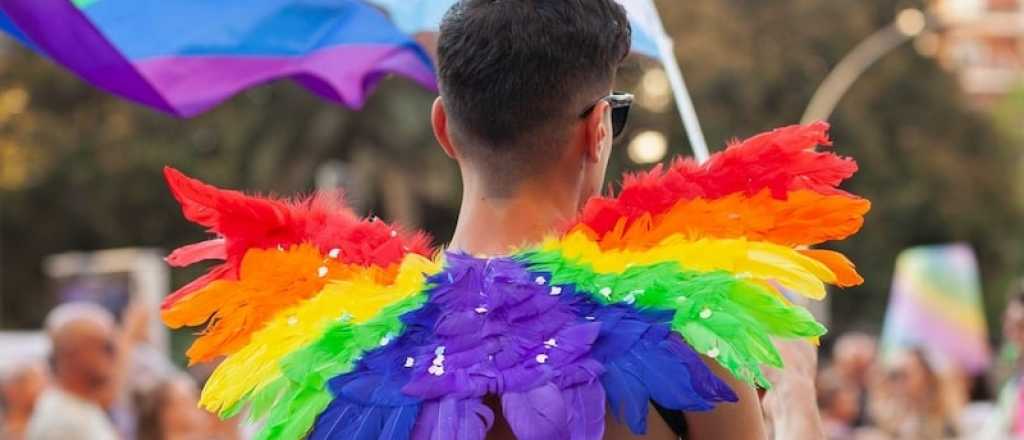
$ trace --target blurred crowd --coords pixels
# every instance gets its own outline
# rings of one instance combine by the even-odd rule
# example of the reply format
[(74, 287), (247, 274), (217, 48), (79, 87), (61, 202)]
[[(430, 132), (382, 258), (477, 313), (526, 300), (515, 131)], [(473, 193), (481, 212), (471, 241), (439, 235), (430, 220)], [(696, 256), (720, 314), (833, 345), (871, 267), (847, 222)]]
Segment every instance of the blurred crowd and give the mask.
[[(0, 440), (108, 440), (125, 439), (152, 440), (240, 440), (249, 437), (250, 429), (240, 418), (223, 421), (198, 408), (198, 391), (212, 368), (181, 371), (147, 342), (146, 329), (151, 318), (143, 307), (129, 306), (119, 324), (105, 308), (91, 303), (79, 302), (60, 305), (48, 315), (45, 330), (51, 342), (51, 356), (45, 360), (26, 360), (0, 371)], [(983, 378), (969, 376), (921, 347), (881, 354), (875, 336), (853, 331), (839, 336), (821, 361), (817, 381), (818, 401), (828, 440), (907, 440), (974, 439), (983, 440), (1024, 439), (1024, 387), (1018, 386), (1024, 376), (1024, 362), (1015, 347), (1024, 347), (1024, 293), (1012, 299), (1004, 314), (1003, 335), (1008, 347), (1002, 365)]]
[(0, 440), (108, 440), (127, 439), (152, 440), (239, 440), (247, 437), (244, 426), (237, 420), (222, 421), (198, 408), (198, 389), (211, 370), (181, 371), (148, 343), (146, 329), (150, 321), (149, 311), (136, 305), (129, 306), (118, 323), (112, 314), (102, 307), (88, 302), (75, 302), (57, 306), (46, 319), (45, 330), (51, 342), (51, 356), (45, 360), (22, 360), (0, 372), (0, 416)]
[(817, 381), (818, 401), (828, 440), (933, 440), (942, 439), (997, 440), (1024, 439), (1024, 389), (1018, 386), (1024, 375), (1024, 362), (1015, 347), (1024, 347), (1024, 293), (1011, 300), (1004, 314), (1003, 330), (1006, 347), (1001, 363), (986, 375), (973, 377), (957, 367), (948, 359), (943, 359), (925, 348), (910, 348), (880, 352), (875, 336), (866, 333), (854, 332), (843, 334), (836, 339), (829, 356), (822, 359)]

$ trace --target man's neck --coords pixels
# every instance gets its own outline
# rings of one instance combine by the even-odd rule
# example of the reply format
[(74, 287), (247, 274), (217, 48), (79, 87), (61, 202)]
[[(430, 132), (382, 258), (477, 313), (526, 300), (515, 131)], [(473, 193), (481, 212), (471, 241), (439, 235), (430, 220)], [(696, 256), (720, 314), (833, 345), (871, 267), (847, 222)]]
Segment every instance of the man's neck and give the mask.
[(76, 398), (82, 401), (98, 405), (98, 398), (97, 393), (81, 382), (72, 378), (57, 378), (57, 386), (59, 390), (66, 394)]
[(531, 185), (524, 184), (510, 197), (493, 197), (480, 190), (480, 185), (466, 184), (458, 223), (448, 250), (466, 252), (477, 255), (504, 255), (517, 247), (536, 243), (563, 225), (577, 214), (579, 198), (572, 190), (559, 190), (558, 185), (535, 184)]

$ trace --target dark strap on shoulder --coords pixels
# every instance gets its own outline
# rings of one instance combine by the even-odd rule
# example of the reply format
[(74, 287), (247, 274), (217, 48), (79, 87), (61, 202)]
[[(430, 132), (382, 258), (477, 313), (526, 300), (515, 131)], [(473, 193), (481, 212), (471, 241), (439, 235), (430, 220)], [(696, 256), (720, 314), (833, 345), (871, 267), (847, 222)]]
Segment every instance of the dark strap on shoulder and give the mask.
[(667, 409), (660, 406), (656, 403), (652, 401), (652, 403), (660, 415), (665, 421), (672, 431), (682, 440), (687, 439), (687, 424), (683, 412)]

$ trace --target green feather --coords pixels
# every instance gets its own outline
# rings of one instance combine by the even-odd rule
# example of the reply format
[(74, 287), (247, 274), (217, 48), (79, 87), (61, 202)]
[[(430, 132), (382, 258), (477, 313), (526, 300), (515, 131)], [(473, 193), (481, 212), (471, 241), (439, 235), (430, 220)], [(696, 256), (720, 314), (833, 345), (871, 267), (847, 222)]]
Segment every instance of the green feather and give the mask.
[(404, 329), (401, 316), (422, 306), (427, 301), (427, 295), (419, 294), (384, 308), (377, 316), (367, 322), (356, 324), (346, 321), (339, 321), (331, 325), (317, 341), (290, 354), (281, 361), (282, 377), (270, 385), (248, 397), (254, 413), (265, 419), (265, 423), (256, 438), (260, 440), (292, 440), (304, 438), (312, 428), (319, 414), (326, 409), (334, 397), (329, 390), (326, 382), (337, 376), (351, 371), (366, 352), (380, 347), (380, 340), (388, 335), (400, 335)]
[(785, 303), (778, 295), (762, 286), (725, 271), (705, 272), (689, 271), (674, 262), (632, 267), (621, 273), (598, 274), (586, 263), (566, 259), (557, 251), (526, 252), (518, 257), (534, 271), (550, 273), (554, 285), (575, 285), (577, 291), (600, 303), (631, 303), (642, 309), (673, 310), (672, 327), (697, 351), (704, 354), (716, 352), (715, 359), (739, 379), (767, 388), (771, 384), (761, 372), (761, 366), (783, 367), (781, 358), (770, 338), (804, 338), (821, 336), (826, 331), (805, 309)]

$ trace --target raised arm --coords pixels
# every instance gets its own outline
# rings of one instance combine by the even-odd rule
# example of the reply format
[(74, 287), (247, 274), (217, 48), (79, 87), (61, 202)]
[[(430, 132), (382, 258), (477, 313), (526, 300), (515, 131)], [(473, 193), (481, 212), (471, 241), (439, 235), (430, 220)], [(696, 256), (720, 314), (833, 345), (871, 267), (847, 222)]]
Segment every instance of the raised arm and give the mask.
[(763, 402), (766, 418), (774, 439), (799, 440), (817, 440), (825, 438), (821, 417), (817, 404), (815, 377), (817, 369), (817, 349), (808, 342), (797, 340), (776, 341), (776, 346), (786, 366), (784, 370), (765, 371), (775, 385), (765, 396)]

